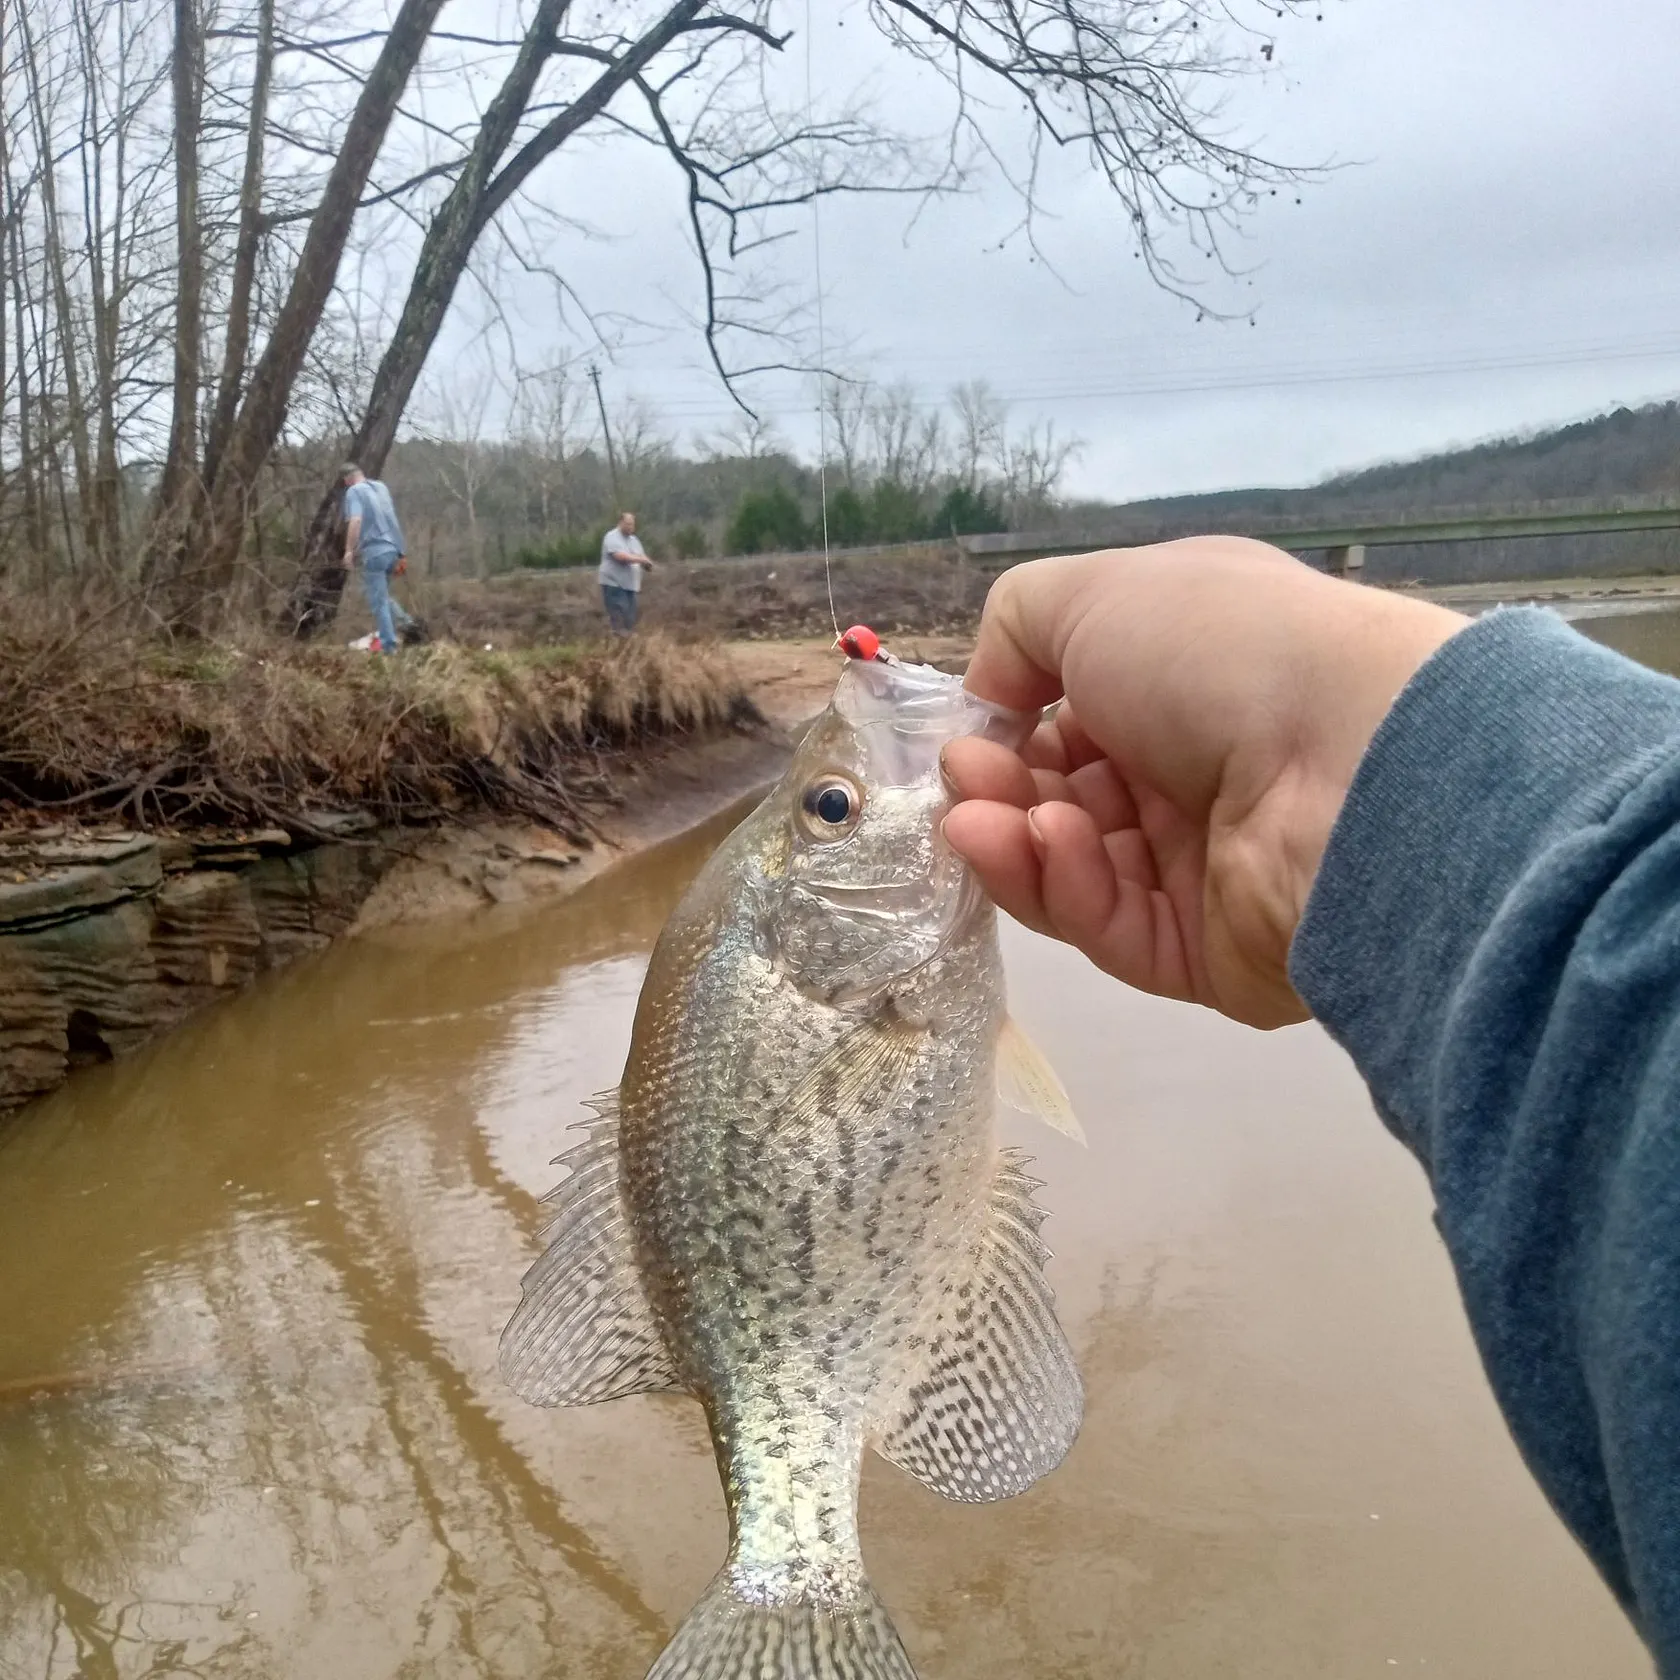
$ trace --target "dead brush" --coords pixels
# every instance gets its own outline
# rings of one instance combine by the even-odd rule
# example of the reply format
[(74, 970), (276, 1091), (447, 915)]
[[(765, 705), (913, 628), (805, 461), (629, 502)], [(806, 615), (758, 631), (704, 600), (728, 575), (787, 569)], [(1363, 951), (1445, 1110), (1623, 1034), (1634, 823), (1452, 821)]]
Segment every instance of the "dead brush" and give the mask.
[(359, 809), (383, 823), (427, 823), (473, 812), (528, 818), (582, 840), (590, 826), (588, 810), (612, 799), (612, 762), (647, 742), (739, 724), (756, 715), (722, 652), (650, 634), (618, 647), (490, 652), (437, 644), (390, 659), (252, 635), (217, 643), (168, 645), (129, 629), (79, 628), (45, 610), (0, 602), (0, 800), (23, 811), (149, 827), (271, 824), (310, 835), (327, 811)]

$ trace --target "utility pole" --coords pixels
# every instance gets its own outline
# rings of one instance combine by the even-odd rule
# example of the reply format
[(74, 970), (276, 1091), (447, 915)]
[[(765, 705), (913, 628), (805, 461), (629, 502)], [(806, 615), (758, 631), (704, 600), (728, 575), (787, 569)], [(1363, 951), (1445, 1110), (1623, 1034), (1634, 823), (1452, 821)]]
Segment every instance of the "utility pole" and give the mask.
[(624, 510), (622, 504), (617, 465), (606, 408), (604, 402), (598, 365), (592, 362), (589, 366), (588, 372), (595, 391), (608, 461), (615, 512), (621, 514)]

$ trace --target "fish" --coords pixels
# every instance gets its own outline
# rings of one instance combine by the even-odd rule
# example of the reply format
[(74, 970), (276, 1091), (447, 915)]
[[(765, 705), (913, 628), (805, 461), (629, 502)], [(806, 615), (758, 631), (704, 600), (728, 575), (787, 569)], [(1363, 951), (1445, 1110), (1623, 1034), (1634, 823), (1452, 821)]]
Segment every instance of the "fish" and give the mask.
[(666, 924), (648, 962), (620, 1087), (597, 1102), (551, 1201), (550, 1244), (529, 1271), (500, 1345), (500, 1370), (517, 1395), (540, 1406), (577, 1406), (650, 1391), (688, 1393), (703, 1403), (729, 1509), (727, 1560), (650, 1671), (649, 1680), (915, 1680), (915, 1670), (863, 1566), (856, 1501), (866, 1448), (952, 1501), (983, 1502), (1019, 1494), (1062, 1462), (1082, 1422), (1082, 1381), (1055, 1309), (1027, 1157), (997, 1141), (997, 1104), (1007, 1099), (1068, 1130), (1073, 1112), (1055, 1072), (1008, 1017), (994, 906), (939, 830), (950, 801), (940, 754), (959, 735), (1022, 743), (1037, 719), (977, 700), (955, 676), (881, 654), (847, 661), (829, 706), (806, 733), (781, 780), (705, 864)]

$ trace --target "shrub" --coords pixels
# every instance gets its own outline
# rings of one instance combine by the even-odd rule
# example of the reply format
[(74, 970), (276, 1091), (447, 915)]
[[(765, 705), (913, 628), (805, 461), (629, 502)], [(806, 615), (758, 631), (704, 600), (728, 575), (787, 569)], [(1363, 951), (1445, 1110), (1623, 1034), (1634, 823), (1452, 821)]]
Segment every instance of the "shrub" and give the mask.
[(726, 551), (732, 554), (750, 554), (771, 551), (798, 551), (807, 545), (809, 535), (803, 513), (791, 493), (781, 485), (769, 489), (747, 492), (738, 502), (725, 538)]
[(828, 524), (830, 541), (835, 546), (862, 546), (870, 540), (868, 515), (862, 500), (850, 485), (841, 487), (828, 498)]
[(1005, 531), (1007, 526), (1001, 507), (987, 500), (985, 491), (956, 485), (947, 493), (930, 520), (930, 534), (940, 536), (958, 536)]
[(898, 480), (882, 479), (872, 489), (868, 505), (869, 539), (878, 544), (920, 540), (927, 532), (927, 524), (916, 492)]
[(705, 529), (697, 523), (691, 522), (678, 527), (671, 535), (669, 546), (671, 554), (676, 558), (684, 560), (708, 558), (710, 546)]
[(544, 545), (524, 545), (512, 553), (510, 563), (513, 567), (546, 570), (592, 565), (599, 561), (601, 536), (593, 534), (556, 536)]

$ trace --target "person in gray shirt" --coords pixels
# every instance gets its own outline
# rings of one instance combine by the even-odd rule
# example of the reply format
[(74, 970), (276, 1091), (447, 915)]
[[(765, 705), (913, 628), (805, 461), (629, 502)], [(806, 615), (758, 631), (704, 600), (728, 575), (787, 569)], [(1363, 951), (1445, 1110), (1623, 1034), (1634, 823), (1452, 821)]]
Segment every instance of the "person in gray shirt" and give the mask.
[(653, 563), (646, 555), (636, 534), (636, 516), (630, 512), (624, 512), (602, 540), (598, 577), (610, 630), (615, 635), (628, 635), (633, 631), (637, 617), (643, 572), (653, 569)]
[(390, 578), (405, 561), (406, 545), (390, 492), (381, 481), (367, 479), (357, 463), (347, 462), (342, 469), (346, 526), (344, 560), (346, 568), (362, 565), (364, 590), (374, 621), (382, 652), (394, 654), (398, 651), (400, 632), (414, 626), (414, 620), (390, 594)]

